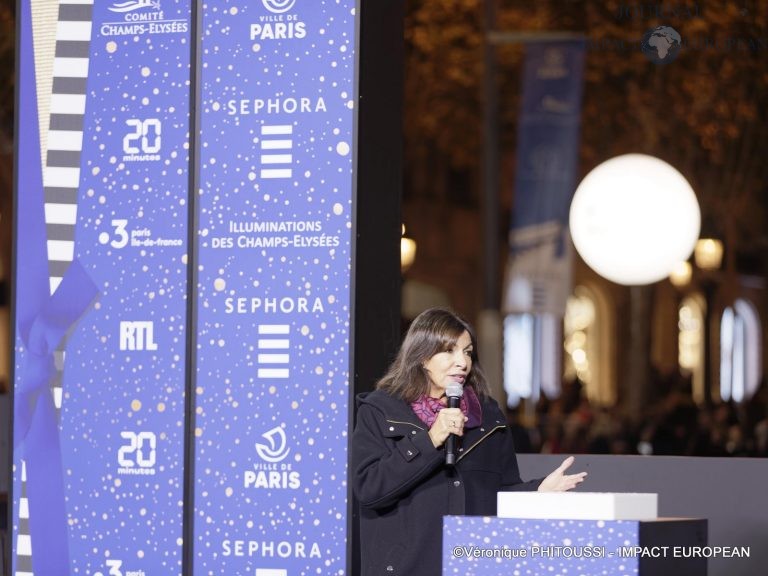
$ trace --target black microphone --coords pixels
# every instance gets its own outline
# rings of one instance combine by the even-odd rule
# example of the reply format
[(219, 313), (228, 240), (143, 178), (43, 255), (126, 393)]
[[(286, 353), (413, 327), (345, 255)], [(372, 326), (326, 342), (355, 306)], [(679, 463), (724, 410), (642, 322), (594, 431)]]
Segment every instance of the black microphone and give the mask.
[[(447, 408), (460, 408), (460, 401), (463, 394), (463, 388), (461, 384), (457, 383), (451, 383), (446, 388), (446, 394), (448, 401)], [(446, 440), (445, 445), (446, 449), (445, 460), (446, 465), (452, 466), (455, 465), (456, 459), (455, 452), (456, 434), (450, 434)]]

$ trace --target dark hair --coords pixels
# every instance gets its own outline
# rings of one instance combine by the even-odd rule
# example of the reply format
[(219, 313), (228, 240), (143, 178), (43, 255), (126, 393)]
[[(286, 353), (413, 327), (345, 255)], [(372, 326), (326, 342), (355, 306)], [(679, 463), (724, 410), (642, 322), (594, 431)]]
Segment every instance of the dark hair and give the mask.
[(488, 385), (479, 363), (477, 339), (473, 329), (468, 322), (449, 309), (443, 308), (430, 308), (417, 316), (411, 324), (396, 356), (385, 375), (379, 380), (376, 387), (407, 402), (411, 402), (429, 393), (430, 387), (429, 375), (423, 365), (435, 354), (452, 349), (455, 344), (464, 331), (469, 333), (472, 344), (472, 367), (464, 386), (471, 386), (480, 398), (490, 395)]

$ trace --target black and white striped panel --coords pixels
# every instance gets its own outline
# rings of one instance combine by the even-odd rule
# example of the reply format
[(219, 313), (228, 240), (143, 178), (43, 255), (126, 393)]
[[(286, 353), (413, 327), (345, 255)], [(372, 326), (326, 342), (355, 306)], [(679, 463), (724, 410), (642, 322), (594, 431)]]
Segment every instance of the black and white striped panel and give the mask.
[(22, 461), (21, 480), (21, 487), (19, 503), (18, 534), (16, 544), (16, 576), (32, 576), (32, 554), (29, 524), (29, 505), (27, 496), (26, 475), (26, 465)]
[(74, 236), (77, 213), (77, 198), (80, 179), (80, 162), (82, 149), (87, 80), (92, 22), (93, 0), (61, 0), (59, 6), (54, 63), (46, 164), (44, 168), (45, 219), (46, 223), (50, 284), (51, 294), (57, 288), (74, 256)]
[[(93, 0), (60, 0), (57, 22), (47, 151), (43, 175), (44, 201), (50, 293), (54, 293), (74, 257), (74, 246), (81, 157), (92, 22)], [(16, 565), (15, 576), (34, 576), (31, 534), (29, 529), (30, 511), (35, 505), (27, 500), (26, 464), (22, 461), (21, 494), (19, 516), (19, 527), (16, 544)], [(61, 408), (65, 342), (54, 353), (55, 374), (51, 384), (56, 410)], [(39, 543), (42, 549), (37, 553), (44, 553), (44, 543)]]

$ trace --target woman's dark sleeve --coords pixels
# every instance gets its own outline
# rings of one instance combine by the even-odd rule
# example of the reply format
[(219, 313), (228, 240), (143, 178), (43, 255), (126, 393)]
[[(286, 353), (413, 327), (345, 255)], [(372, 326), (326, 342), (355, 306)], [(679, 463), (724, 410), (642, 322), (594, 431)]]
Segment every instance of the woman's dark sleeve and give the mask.
[(502, 491), (536, 491), (544, 478), (541, 478), (525, 482), (521, 479), (511, 430), (506, 427), (504, 431), (503, 448), (503, 464)]
[(351, 470), (354, 493), (362, 506), (375, 509), (390, 506), (408, 493), (443, 462), (443, 452), (435, 448), (426, 430), (417, 430), (415, 434), (386, 437), (381, 429), (384, 423), (382, 415), (374, 408), (363, 403), (359, 408), (351, 445)]

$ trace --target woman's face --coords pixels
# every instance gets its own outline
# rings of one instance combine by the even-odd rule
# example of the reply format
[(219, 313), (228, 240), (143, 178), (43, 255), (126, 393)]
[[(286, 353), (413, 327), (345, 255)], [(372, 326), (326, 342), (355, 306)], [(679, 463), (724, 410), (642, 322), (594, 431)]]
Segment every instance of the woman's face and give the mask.
[(423, 365), (429, 374), (430, 382), (430, 396), (437, 398), (442, 397), (448, 385), (455, 382), (464, 385), (472, 367), (472, 358), (473, 346), (469, 332), (464, 331), (457, 340), (452, 349), (436, 353)]

